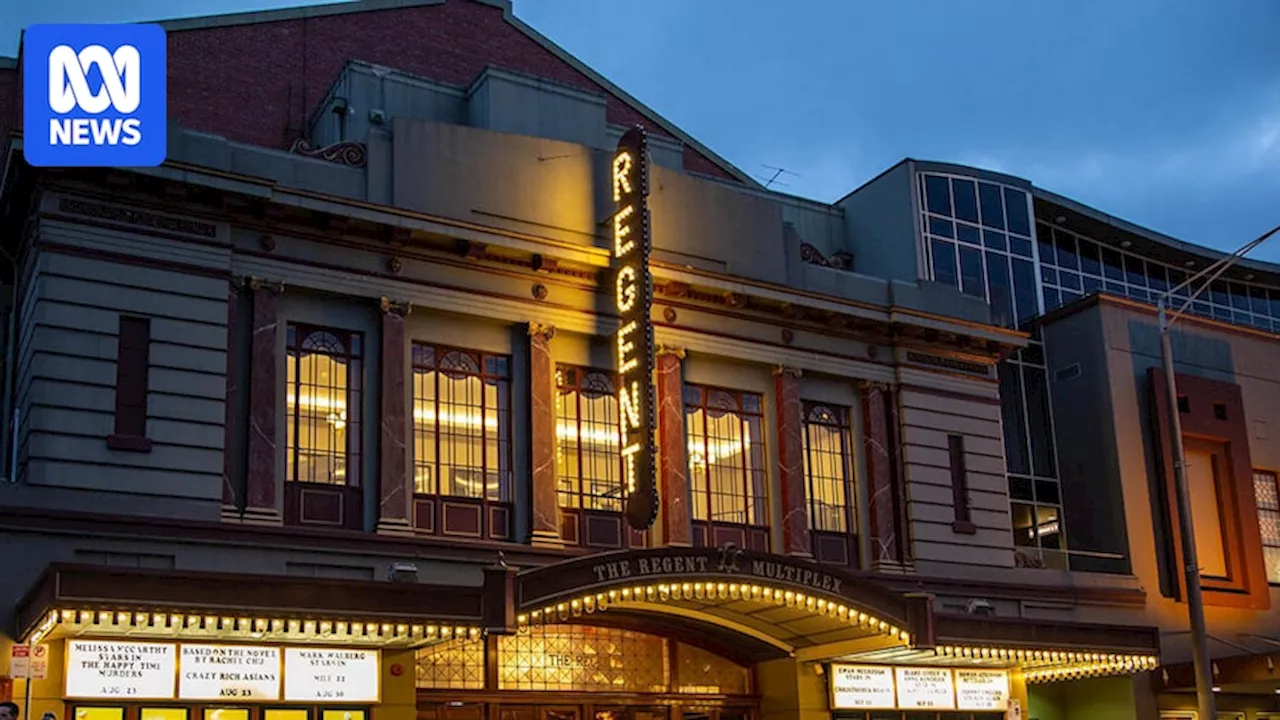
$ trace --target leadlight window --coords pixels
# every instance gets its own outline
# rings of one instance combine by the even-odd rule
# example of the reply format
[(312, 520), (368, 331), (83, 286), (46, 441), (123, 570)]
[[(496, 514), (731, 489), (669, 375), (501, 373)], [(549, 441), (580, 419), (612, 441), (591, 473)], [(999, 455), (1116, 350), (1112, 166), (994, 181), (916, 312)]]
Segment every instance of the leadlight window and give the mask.
[(671, 671), (666, 641), (660, 637), (617, 628), (565, 625), (552, 625), (498, 638), (498, 676), (499, 690), (599, 692), (665, 692), (669, 688)]
[(687, 384), (684, 391), (693, 518), (700, 521), (741, 525), (762, 526), (767, 525), (762, 405), (761, 395)]
[(840, 407), (809, 403), (805, 407), (804, 433), (803, 437), (804, 469), (808, 493), (810, 526), (812, 530), (839, 533), (853, 532), (853, 497), (850, 471), (850, 438), (848, 409)]
[(361, 335), (355, 333), (290, 323), (287, 329), (286, 373), (287, 377), (286, 478), (290, 481), (339, 485), (359, 485), (360, 460)]
[(484, 639), (465, 638), (447, 641), (420, 649), (416, 652), (416, 685), (420, 688), (443, 689), (485, 689), (485, 664)]
[(752, 692), (751, 668), (698, 647), (659, 636), (617, 628), (567, 624), (528, 628), (515, 635), (498, 637), (496, 653), (486, 655), (483, 638), (459, 638), (417, 650), (416, 685), (423, 689), (485, 689), (485, 660), (497, 665), (498, 690), (655, 693), (676, 692), (686, 694), (747, 695)]
[(1269, 583), (1280, 584), (1280, 490), (1277, 481), (1277, 473), (1263, 470), (1254, 470), (1253, 475), (1254, 486), (1267, 579)]
[(557, 385), (556, 412), (557, 459), (559, 502), (561, 507), (614, 512), (621, 512), (624, 492), (622, 479), (619, 407), (614, 376), (603, 371), (561, 365), (556, 372)]
[(509, 502), (511, 492), (510, 403), (509, 358), (480, 352), (414, 343), (412, 352), (413, 368), (414, 472), (415, 493), (485, 500), (491, 502)]
[(751, 691), (751, 673), (749, 669), (701, 648), (681, 643), (677, 643), (677, 663), (676, 674), (678, 685), (677, 691), (681, 693), (714, 694), (720, 695), (747, 694)]

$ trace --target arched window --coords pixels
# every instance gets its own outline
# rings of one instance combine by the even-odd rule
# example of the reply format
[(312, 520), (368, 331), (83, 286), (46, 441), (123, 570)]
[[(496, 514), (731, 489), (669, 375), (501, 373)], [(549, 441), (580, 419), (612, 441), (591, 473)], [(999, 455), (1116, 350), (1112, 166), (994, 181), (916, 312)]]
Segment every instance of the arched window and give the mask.
[(855, 497), (852, 479), (849, 413), (848, 408), (807, 402), (804, 409), (803, 454), (810, 530), (815, 558), (820, 562), (848, 565), (857, 564)]
[(619, 513), (623, 510), (624, 490), (622, 481), (621, 442), (619, 407), (614, 376), (603, 371), (564, 366), (556, 369), (558, 391), (556, 401), (557, 427), (557, 465), (559, 501), (562, 508), (581, 509)]
[(556, 400), (557, 483), (561, 522), (561, 538), (569, 544), (606, 549), (647, 546), (647, 533), (630, 530), (621, 517), (626, 497), (622, 471), (620, 413), (615, 376), (610, 372), (560, 364), (556, 370), (557, 391)]
[(286, 478), (289, 482), (359, 486), (360, 454), (360, 397), (361, 339), (358, 334), (290, 323), (287, 333), (287, 379)]
[(704, 545), (720, 545), (726, 542), (735, 542), (741, 547), (759, 550), (768, 550), (767, 504), (762, 402), (761, 395), (686, 384), (684, 394), (693, 518), (695, 522), (695, 542)]
[(413, 347), (413, 418), (415, 522), (418, 529), (431, 532), (507, 540), (511, 535), (510, 503), (512, 490), (511, 465), (510, 361), (508, 357), (467, 350), (415, 343)]

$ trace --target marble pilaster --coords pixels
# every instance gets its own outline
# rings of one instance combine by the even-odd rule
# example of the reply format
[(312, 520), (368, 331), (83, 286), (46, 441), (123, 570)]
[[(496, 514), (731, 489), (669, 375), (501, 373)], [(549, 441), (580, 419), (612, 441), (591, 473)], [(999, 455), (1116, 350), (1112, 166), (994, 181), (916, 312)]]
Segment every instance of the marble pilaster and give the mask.
[(246, 522), (281, 523), (281, 505), (277, 485), (278, 447), (276, 427), (279, 408), (277, 387), (279, 356), (277, 342), (279, 326), (278, 316), (279, 299), (284, 287), (266, 283), (257, 278), (250, 278), (248, 285), (252, 299), (252, 326), (246, 483), (244, 518)]
[(683, 389), (682, 361), (685, 354), (683, 349), (663, 346), (656, 351), (657, 417), (659, 453), (659, 482), (665, 544), (669, 546), (691, 546), (693, 541), (689, 482)]
[(228, 285), (227, 308), (227, 337), (228, 341), (225, 372), (226, 382), (224, 417), (224, 459), (221, 515), (224, 521), (236, 521), (240, 519), (243, 485), (239, 476), (238, 460), (241, 449), (241, 438), (237, 421), (237, 407), (241, 389), (239, 385), (238, 312), (241, 290), (239, 282), (233, 281)]
[(896, 405), (892, 397), (892, 390), (883, 383), (862, 383), (863, 444), (868, 478), (868, 503), (870, 552), (872, 570), (899, 569), (906, 560), (902, 552), (905, 539), (903, 532), (905, 526), (901, 519), (903, 497), (898, 488), (898, 456), (896, 438)]
[(800, 370), (779, 366), (775, 371), (775, 398), (777, 411), (779, 476), (781, 484), (783, 546), (785, 554), (808, 557), (812, 555), (806, 500), (803, 448), (803, 410), (799, 384)]
[(554, 326), (535, 323), (528, 323), (530, 381), (531, 475), (532, 543), (536, 545), (559, 547), (564, 545), (560, 533), (560, 513), (557, 489), (555, 393), (555, 370), (550, 345), (555, 333)]
[(382, 312), (381, 331), (381, 417), (378, 532), (385, 534), (409, 534), (413, 531), (410, 517), (411, 491), (409, 483), (407, 446), (410, 431), (406, 382), (407, 375), (405, 318), (411, 310), (409, 303), (395, 303), (384, 297), (379, 301)]

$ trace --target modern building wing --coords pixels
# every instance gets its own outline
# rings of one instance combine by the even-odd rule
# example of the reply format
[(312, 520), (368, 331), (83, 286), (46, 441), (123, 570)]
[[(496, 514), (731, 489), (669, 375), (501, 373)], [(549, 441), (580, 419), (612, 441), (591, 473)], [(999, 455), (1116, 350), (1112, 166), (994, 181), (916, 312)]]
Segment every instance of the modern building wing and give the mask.
[[(1172, 529), (1162, 515), (1159, 425), (1143, 425), (1150, 298), (1214, 255), (1129, 225), (1003, 174), (907, 159), (832, 205), (771, 192), (515, 19), (508, 4), (477, 0), (367, 2), (169, 22), (171, 119), (169, 160), (158, 169), (34, 169), (23, 162), (21, 134), (9, 134), (0, 189), (9, 296), (2, 536), (12, 592), (1, 606), (12, 641), (6, 693), (76, 720), (509, 720), (755, 720), (767, 717), (926, 718), (1069, 717), (1179, 710), (1183, 648)], [(1221, 632), (1266, 636), (1270, 615), (1267, 423), (1268, 359), (1274, 351), (1271, 266), (1246, 263), (1187, 322), (1188, 374), (1193, 416), (1212, 425), (1222, 404), (1230, 432), (1200, 427), (1215, 474), (1196, 487), (1222, 500), (1212, 600)], [(1241, 674), (1226, 689), (1251, 710), (1265, 678)], [(0, 67), (0, 119), (16, 111), (17, 77)], [(1231, 659), (1231, 672), (1254, 672), (1263, 655)], [(644, 264), (627, 259), (646, 236), (653, 244)], [(641, 411), (640, 382), (652, 386), (652, 412)], [(657, 513), (637, 505), (654, 489)]]

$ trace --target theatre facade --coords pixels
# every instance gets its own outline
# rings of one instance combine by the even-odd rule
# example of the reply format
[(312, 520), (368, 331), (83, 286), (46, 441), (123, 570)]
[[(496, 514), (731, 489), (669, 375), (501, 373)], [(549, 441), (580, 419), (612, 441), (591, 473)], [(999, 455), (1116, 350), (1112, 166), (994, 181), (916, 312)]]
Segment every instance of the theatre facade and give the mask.
[[(5, 561), (3, 693), (34, 717), (85, 720), (677, 720), (1027, 718), (1040, 693), (1060, 709), (1118, 719), (1149, 695), (1161, 644), (1146, 616), (1147, 592), (1132, 575), (1033, 566), (1013, 530), (997, 367), (1034, 340), (993, 320), (991, 305), (943, 282), (876, 278), (849, 252), (866, 216), (852, 205), (815, 203), (769, 191), (516, 21), (502, 2), (434, 1), (356, 4), (170, 23), (171, 55), (227, 52), (226, 28), (375, 23), (398, 30), (441, 20), (520, 37), (577, 74), (572, 82), (484, 65), (450, 82), (352, 60), (336, 69), (301, 138), (277, 148), (254, 129), (255, 115), (214, 135), (182, 105), (201, 93), (175, 91), (168, 161), (157, 169), (33, 169), (23, 161), (21, 135), (8, 138), (0, 194), (11, 293), (0, 546)], [(1029, 202), (995, 198), (1002, 217), (1030, 219)], [(1035, 516), (1034, 535), (1052, 535), (1054, 518)]]

